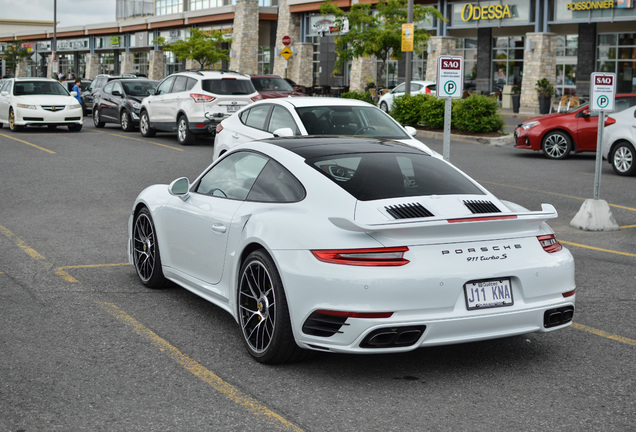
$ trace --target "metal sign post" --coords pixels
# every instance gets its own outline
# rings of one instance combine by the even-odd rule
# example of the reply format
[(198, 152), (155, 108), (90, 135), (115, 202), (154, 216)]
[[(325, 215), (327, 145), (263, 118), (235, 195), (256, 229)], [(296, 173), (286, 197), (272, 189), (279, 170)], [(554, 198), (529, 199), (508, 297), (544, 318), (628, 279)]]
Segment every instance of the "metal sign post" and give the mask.
[(616, 75), (612, 73), (602, 73), (596, 72), (591, 74), (590, 101), (590, 110), (599, 112), (597, 138), (594, 187), (594, 198), (586, 200), (579, 211), (570, 223), (571, 226), (590, 231), (601, 231), (618, 230), (619, 228), (606, 201), (600, 199), (600, 193), (602, 162), (602, 151), (605, 113), (614, 111), (614, 105), (616, 89)]
[(463, 90), (463, 57), (449, 56), (440, 56), (438, 59), (436, 97), (445, 98), (444, 132), (443, 147), (443, 157), (445, 161), (450, 161), (450, 137), (451, 123), (452, 103), (451, 99), (456, 98), (461, 98)]

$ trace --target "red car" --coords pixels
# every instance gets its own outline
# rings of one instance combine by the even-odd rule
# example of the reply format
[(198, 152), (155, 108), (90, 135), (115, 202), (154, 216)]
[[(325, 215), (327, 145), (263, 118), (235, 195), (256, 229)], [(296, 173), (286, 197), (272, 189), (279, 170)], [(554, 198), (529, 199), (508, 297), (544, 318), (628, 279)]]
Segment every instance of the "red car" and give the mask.
[(292, 87), (286, 80), (279, 76), (275, 75), (252, 75), (251, 80), (255, 88), (259, 93), (263, 99), (287, 97), (292, 96), (306, 96), (296, 91)]
[[(588, 103), (574, 108), (567, 112), (547, 114), (529, 119), (519, 124), (516, 128), (514, 134), (516, 148), (540, 151), (549, 159), (565, 159), (573, 152), (596, 151), (597, 143), (598, 117), (599, 113), (590, 111)], [(620, 94), (615, 97), (615, 112), (619, 112), (631, 106), (636, 105), (636, 94)], [(616, 121), (606, 116), (605, 127)]]

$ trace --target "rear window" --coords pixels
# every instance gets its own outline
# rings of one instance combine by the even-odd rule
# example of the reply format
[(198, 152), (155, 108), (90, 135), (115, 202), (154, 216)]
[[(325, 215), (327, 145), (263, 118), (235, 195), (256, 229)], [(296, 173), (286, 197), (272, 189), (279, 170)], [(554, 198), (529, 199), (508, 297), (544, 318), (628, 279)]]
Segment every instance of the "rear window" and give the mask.
[(244, 79), (240, 80), (234, 79), (208, 79), (202, 81), (202, 88), (204, 91), (221, 95), (248, 95), (254, 93), (255, 89), (250, 80)]
[(364, 154), (347, 154), (311, 159), (306, 162), (344, 189), (357, 199), (362, 201), (415, 196), (469, 194), (477, 194), (481, 195), (485, 193), (458, 171), (439, 159), (431, 157), (425, 154), (397, 153), (366, 153)]

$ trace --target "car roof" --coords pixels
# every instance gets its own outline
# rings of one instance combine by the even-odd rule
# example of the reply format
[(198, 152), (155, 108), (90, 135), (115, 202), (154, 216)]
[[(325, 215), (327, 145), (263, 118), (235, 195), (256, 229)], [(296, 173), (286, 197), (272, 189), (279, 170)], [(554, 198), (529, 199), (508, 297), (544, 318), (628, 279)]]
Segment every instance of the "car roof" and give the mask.
[(395, 141), (383, 139), (366, 137), (324, 136), (317, 137), (297, 136), (290, 137), (266, 139), (259, 141), (275, 145), (290, 151), (306, 159), (310, 159), (318, 157), (360, 153), (406, 153), (427, 155), (427, 154), (411, 146)]
[(272, 74), (260, 74), (258, 75), (252, 75), (249, 77), (254, 78), (282, 78), (281, 76)]
[(323, 106), (361, 106), (374, 107), (373, 105), (366, 102), (355, 99), (324, 97), (316, 97), (298, 96), (300, 97), (278, 98), (261, 100), (247, 106), (247, 109), (255, 104), (259, 104), (271, 103), (285, 105), (283, 104), (288, 104), (296, 108)]
[(230, 75), (242, 78), (249, 79), (249, 75), (237, 71), (227, 70), (183, 70), (185, 71), (174, 72), (171, 76), (183, 74), (192, 75), (197, 75), (202, 77), (211, 78), (226, 75)]

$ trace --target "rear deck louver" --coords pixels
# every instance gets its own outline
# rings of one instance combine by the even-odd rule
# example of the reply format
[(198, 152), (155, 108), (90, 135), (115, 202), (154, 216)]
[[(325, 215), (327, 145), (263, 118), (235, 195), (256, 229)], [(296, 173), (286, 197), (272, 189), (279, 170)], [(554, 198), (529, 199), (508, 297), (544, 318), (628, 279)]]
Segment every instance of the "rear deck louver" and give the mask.
[(487, 213), (497, 213), (501, 212), (498, 207), (495, 206), (492, 202), (483, 200), (465, 200), (464, 203), (469, 210), (474, 214)]
[(433, 216), (433, 214), (425, 208), (425, 207), (418, 203), (413, 203), (409, 204), (403, 204), (385, 207), (386, 211), (393, 217), (397, 219), (420, 218)]

